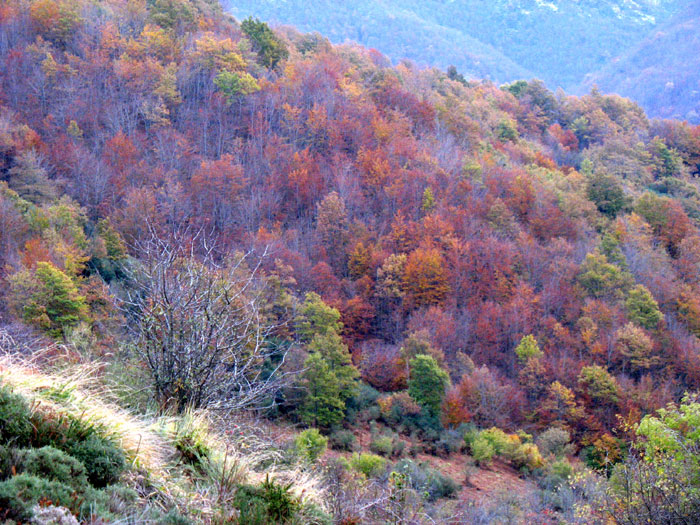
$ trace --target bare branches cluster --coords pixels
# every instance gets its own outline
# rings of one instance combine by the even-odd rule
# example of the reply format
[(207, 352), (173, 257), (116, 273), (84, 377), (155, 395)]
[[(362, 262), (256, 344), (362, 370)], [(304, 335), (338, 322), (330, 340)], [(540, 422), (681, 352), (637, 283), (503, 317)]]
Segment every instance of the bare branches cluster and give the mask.
[(202, 231), (190, 235), (188, 231), (179, 231), (165, 240), (152, 231), (150, 237), (135, 248), (140, 254), (140, 264), (130, 270), (130, 287), (122, 304), (137, 351), (150, 371), (155, 395), (161, 406), (178, 410), (205, 407), (231, 411), (260, 406), (278, 387), (284, 375), (280, 371), (286, 357), (268, 344), (268, 339), (278, 326), (265, 314), (264, 281), (259, 274), (260, 262), (267, 254), (245, 253), (219, 260), (214, 246)]

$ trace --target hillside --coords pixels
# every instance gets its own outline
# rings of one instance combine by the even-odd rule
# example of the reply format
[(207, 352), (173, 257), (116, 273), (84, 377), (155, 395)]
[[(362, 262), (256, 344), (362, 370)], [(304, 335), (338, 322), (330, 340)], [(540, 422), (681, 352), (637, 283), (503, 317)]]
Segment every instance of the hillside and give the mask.
[(595, 90), (580, 97), (550, 90), (540, 81), (517, 81), (503, 86), (405, 62), (394, 65), (381, 52), (352, 43), (334, 45), (322, 36), (227, 15), (215, 0), (9, 0), (0, 5), (0, 402), (0, 515), (27, 523), (50, 507), (85, 523), (118, 521), (120, 511), (137, 523), (204, 524), (565, 523), (691, 523), (700, 512), (700, 177), (700, 127), (676, 120), (652, 121), (634, 101)]
[(520, 0), (516, 1), (434, 0), (417, 2), (412, 0), (366, 1), (343, 3), (323, 1), (311, 3), (293, 0), (270, 0), (256, 1), (238, 0), (229, 2), (227, 6), (234, 15), (240, 18), (253, 15), (277, 24), (293, 25), (304, 31), (317, 31), (338, 43), (350, 40), (369, 47), (375, 47), (394, 60), (409, 58), (420, 64), (445, 68), (453, 64), (463, 73), (473, 78), (488, 78), (500, 83), (526, 78), (541, 78), (553, 89), (561, 86), (571, 90), (579, 85), (586, 74), (596, 71), (642, 40), (688, 3), (664, 0), (659, 2), (597, 2)]
[(698, 75), (699, 66), (697, 60), (700, 43), (698, 32), (700, 25), (700, 12), (697, 6), (687, 9), (653, 31), (651, 35), (600, 71), (589, 76), (586, 82), (588, 86), (595, 84), (602, 90), (621, 94), (636, 100), (652, 114), (657, 117), (681, 119), (696, 123), (700, 122), (700, 79)]

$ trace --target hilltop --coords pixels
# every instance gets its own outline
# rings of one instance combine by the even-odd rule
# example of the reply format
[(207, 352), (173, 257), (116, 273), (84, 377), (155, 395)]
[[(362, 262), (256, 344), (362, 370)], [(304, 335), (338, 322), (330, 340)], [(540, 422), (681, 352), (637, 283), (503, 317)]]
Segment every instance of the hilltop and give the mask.
[(600, 71), (591, 75), (586, 82), (587, 86), (597, 85), (601, 90), (618, 93), (636, 100), (652, 114), (664, 118), (672, 118), (696, 122), (700, 121), (700, 78), (698, 74), (699, 68), (696, 59), (700, 45), (698, 30), (700, 26), (700, 12), (697, 6), (692, 6), (659, 27), (649, 36)]
[[(530, 0), (481, 2), (473, 0), (429, 1), (394, 0), (379, 2), (362, 1), (343, 4), (325, 1), (310, 3), (291, 0), (265, 0), (252, 2), (244, 0), (227, 3), (229, 10), (241, 19), (251, 14), (273, 23), (293, 25), (304, 31), (318, 31), (338, 44), (348, 40), (376, 48), (396, 61), (407, 57), (422, 65), (446, 68), (451, 64), (468, 77), (503, 83), (525, 78), (540, 78), (553, 89), (562, 87), (570, 91), (578, 89), (585, 76), (610, 64), (663, 27), (669, 19), (678, 14), (688, 2), (658, 1), (582, 2), (567, 0), (552, 1)], [(672, 56), (681, 57), (685, 54), (673, 52)]]

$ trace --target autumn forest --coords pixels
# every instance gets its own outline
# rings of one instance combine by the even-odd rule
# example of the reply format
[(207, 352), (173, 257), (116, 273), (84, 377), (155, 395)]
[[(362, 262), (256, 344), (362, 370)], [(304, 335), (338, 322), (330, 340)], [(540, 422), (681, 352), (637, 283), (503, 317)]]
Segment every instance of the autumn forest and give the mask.
[[(144, 508), (175, 509), (152, 523), (429, 523), (611, 523), (691, 523), (699, 508), (700, 406), (694, 394), (700, 388), (700, 127), (678, 121), (650, 120), (635, 102), (594, 90), (580, 98), (550, 91), (537, 79), (501, 85), (467, 80), (456, 70), (421, 69), (406, 60), (395, 66), (377, 51), (352, 45), (332, 45), (320, 35), (273, 29), (253, 17), (238, 22), (212, 0), (5, 0), (0, 12), (0, 350), (47, 373), (90, 362), (97, 382), (110, 388), (113, 402), (136, 414), (182, 418), (206, 412), (224, 442), (233, 427), (287, 429), (293, 444), (274, 444), (282, 459), (321, 481), (314, 503), (267, 479), (258, 485), (237, 480), (225, 499), (219, 482), (203, 492), (199, 462), (208, 448), (182, 449), (174, 470), (192, 462), (180, 483), (216, 502), (192, 512), (183, 491), (157, 498), (126, 473), (96, 487), (126, 484), (138, 494), (129, 506), (93, 514), (47, 498), (85, 523), (105, 523)], [(11, 431), (0, 424), (0, 515), (22, 523), (42, 504), (21, 500), (13, 464)], [(509, 506), (496, 496), (470, 500), (470, 480), (499, 468), (528, 487), (529, 501)], [(1, 377), (0, 415), (20, 388)], [(674, 471), (662, 467), (690, 446), (694, 453)], [(682, 436), (669, 445), (664, 427)], [(23, 450), (45, 446), (28, 439)]]

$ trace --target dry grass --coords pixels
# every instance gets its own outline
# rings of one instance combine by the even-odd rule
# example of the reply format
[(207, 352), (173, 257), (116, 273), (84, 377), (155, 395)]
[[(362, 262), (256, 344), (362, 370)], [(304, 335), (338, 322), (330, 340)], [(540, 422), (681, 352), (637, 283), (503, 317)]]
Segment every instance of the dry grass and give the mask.
[(14, 390), (33, 402), (36, 410), (61, 414), (85, 421), (101, 429), (105, 435), (121, 446), (134, 466), (143, 468), (155, 475), (164, 474), (168, 459), (174, 451), (164, 438), (156, 430), (155, 420), (139, 417), (109, 401), (114, 396), (96, 379), (99, 366), (92, 364), (77, 365), (61, 369), (60, 375), (44, 372), (34, 363), (16, 356), (0, 356), (0, 382), (11, 386)]
[[(53, 363), (44, 356), (35, 354), (36, 358), (31, 361), (16, 355), (0, 355), (0, 384), (6, 384), (30, 401), (35, 410), (49, 414), (59, 414), (84, 421), (98, 428), (103, 435), (111, 438), (122, 447), (133, 466), (147, 472), (147, 480), (142, 480), (150, 495), (163, 502), (195, 509), (204, 523), (235, 493), (235, 487), (240, 483), (259, 484), (268, 475), (282, 483), (293, 483), (293, 492), (306, 501), (323, 508), (325, 496), (320, 476), (316, 473), (300, 467), (289, 467), (281, 464), (281, 452), (269, 441), (239, 427), (236, 432), (215, 430), (230, 428), (232, 424), (214, 420), (211, 414), (204, 412), (190, 412), (175, 416), (146, 417), (135, 414), (121, 407), (114, 401), (118, 397), (100, 381), (100, 363), (68, 365)], [(183, 437), (200, 444), (208, 451), (203, 474), (195, 476), (183, 464), (175, 446)]]

